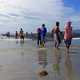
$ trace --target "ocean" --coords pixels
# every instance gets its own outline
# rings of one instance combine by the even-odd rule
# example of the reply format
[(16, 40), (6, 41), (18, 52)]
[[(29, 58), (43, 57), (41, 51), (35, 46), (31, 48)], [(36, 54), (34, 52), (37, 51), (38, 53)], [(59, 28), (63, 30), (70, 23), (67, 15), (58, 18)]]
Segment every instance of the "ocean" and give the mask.
[(80, 38), (73, 38), (72, 43), (72, 45), (80, 45)]

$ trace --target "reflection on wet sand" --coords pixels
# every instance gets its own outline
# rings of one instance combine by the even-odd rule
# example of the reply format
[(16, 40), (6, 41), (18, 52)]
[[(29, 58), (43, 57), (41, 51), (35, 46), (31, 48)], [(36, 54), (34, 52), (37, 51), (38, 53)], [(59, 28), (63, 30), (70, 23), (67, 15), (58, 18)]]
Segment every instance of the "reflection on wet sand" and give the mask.
[(24, 44), (24, 40), (16, 39), (16, 44), (20, 44), (21, 48)]
[(21, 39), (20, 41), (20, 45), (21, 49), (20, 54), (23, 62), (24, 64), (24, 56), (25, 58), (24, 49), (24, 43)]
[(70, 55), (67, 53), (66, 52), (64, 59), (65, 57), (64, 67), (65, 71), (64, 69), (65, 73), (64, 71), (65, 76), (64, 74), (65, 77), (65, 80), (75, 80), (74, 75), (72, 64)]
[(21, 51), (21, 55), (24, 56), (24, 50), (23, 45), (24, 47), (24, 41), (20, 40)]
[(23, 46), (24, 45), (24, 41), (22, 40), (20, 40), (20, 45)]
[(48, 74), (47, 70), (46, 69), (47, 63), (48, 65), (47, 56), (47, 50), (45, 49), (42, 49), (38, 50), (38, 63), (40, 66), (38, 73), (40, 76), (41, 77), (49, 75)]
[(38, 50), (38, 59), (39, 65), (41, 65), (44, 69), (46, 67), (48, 63), (47, 60), (47, 51), (45, 50)]
[[(0, 41), (1, 42), (0, 45), (1, 45), (0, 52), (0, 80), (78, 80), (80, 79), (79, 73), (80, 73), (79, 66), (80, 60), (79, 56), (80, 56), (79, 52), (79, 48), (71, 48), (70, 53), (68, 54), (63, 54), (66, 52), (64, 48), (65, 47), (61, 47), (59, 50), (49, 47), (51, 48), (37, 48), (35, 47), (35, 43), (32, 42), (28, 40), (20, 43), (20, 40), (18, 44), (13, 40), (9, 41)], [(78, 79), (75, 79), (75, 77), (76, 75), (76, 78), (79, 77)], [(74, 53), (76, 55), (73, 55), (73, 51)]]
[(16, 44), (20, 43), (19, 42), (19, 39), (16, 39)]
[(20, 43), (18, 42), (20, 41), (16, 40), (16, 44)]
[(53, 69), (55, 76), (55, 80), (60, 80), (61, 73), (60, 72), (60, 68), (61, 56), (60, 50), (55, 49), (53, 50), (54, 54), (53, 52), (54, 57), (53, 61), (54, 59), (53, 68)]

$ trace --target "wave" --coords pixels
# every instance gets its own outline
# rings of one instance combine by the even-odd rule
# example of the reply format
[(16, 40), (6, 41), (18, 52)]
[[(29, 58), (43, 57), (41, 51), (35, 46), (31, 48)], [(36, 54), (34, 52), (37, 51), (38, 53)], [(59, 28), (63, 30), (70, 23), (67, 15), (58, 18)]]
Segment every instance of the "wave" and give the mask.
[[(20, 41), (20, 39), (10, 38), (0, 38), (0, 40), (11, 41)], [(23, 39), (27, 41), (32, 39), (25, 39)]]
[(79, 40), (80, 38), (73, 38), (73, 40)]

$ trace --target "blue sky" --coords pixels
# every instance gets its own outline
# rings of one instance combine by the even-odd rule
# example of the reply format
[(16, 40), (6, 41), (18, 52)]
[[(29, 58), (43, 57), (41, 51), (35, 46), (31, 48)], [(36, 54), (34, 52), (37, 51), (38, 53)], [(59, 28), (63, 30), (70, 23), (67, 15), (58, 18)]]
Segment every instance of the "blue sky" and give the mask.
[(64, 0), (65, 7), (66, 6), (68, 6), (73, 8), (77, 11), (78, 9), (80, 12), (80, 0)]
[(66, 14), (64, 15), (68, 17), (69, 15), (70, 17), (70, 18), (73, 23), (73, 28), (76, 29), (80, 29), (80, 0), (64, 0), (64, 6), (67, 8), (69, 9), (67, 10), (72, 9), (70, 11), (66, 11), (70, 13)]
[(48, 28), (48, 31), (52, 31), (50, 30), (55, 26), (55, 22), (58, 21), (60, 21), (61, 25), (60, 27), (62, 31), (64, 28), (64, 26), (67, 21), (71, 20), (73, 22), (72, 26), (73, 24), (73, 29), (80, 29), (79, 26), (80, 28), (80, 17), (79, 19), (80, 15), (80, 1), (78, 0), (0, 0), (0, 33), (9, 31), (11, 32), (15, 32), (16, 30), (20, 31), (18, 30), (22, 27), (26, 33), (26, 31), (29, 32), (36, 32), (37, 27), (41, 27), (41, 24), (44, 23), (45, 23), (47, 28)]

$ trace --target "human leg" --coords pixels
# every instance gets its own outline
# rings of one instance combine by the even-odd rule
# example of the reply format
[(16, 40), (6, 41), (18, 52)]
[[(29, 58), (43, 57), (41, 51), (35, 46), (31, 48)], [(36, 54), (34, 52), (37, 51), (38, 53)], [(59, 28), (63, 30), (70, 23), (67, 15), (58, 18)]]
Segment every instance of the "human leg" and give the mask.
[(69, 53), (69, 49), (71, 44), (71, 40), (65, 40), (66, 47), (67, 53)]

